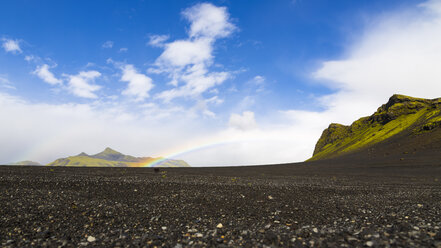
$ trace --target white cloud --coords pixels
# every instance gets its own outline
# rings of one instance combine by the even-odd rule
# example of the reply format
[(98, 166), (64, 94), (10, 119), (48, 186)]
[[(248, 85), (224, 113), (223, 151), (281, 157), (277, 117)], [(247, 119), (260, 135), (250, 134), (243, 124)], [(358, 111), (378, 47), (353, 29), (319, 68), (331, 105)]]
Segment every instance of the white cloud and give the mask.
[(202, 99), (197, 101), (197, 103), (193, 108), (194, 111), (197, 112), (201, 112), (203, 115), (204, 116), (212, 118), (215, 118), (216, 116), (217, 115), (213, 112), (209, 110), (208, 106), (210, 105), (214, 105), (216, 106), (221, 104), (225, 101), (222, 99), (221, 99), (217, 96), (213, 96), (213, 97), (206, 99)]
[(123, 92), (124, 95), (137, 97), (136, 98), (137, 101), (143, 100), (149, 96), (149, 92), (154, 86), (151, 78), (143, 74), (137, 72), (137, 71), (133, 65), (126, 65), (121, 68), (123, 73), (120, 81), (129, 82), (128, 86)]
[(24, 60), (25, 58), (25, 61), (30, 62), (35, 60), (36, 58), (32, 55), (29, 55), (25, 56)]
[(166, 122), (170, 121), (172, 119), (180, 118), (182, 117), (177, 117), (184, 113), (185, 117), (196, 117), (192, 113), (187, 111), (186, 109), (181, 106), (174, 106), (166, 107), (162, 105), (157, 104), (157, 103), (150, 102), (148, 103), (141, 104), (142, 110), (141, 109), (142, 116), (146, 116), (147, 120), (148, 118), (150, 123), (152, 119), (154, 119)]
[(205, 70), (197, 70), (191, 74), (183, 75), (181, 78), (186, 84), (181, 87), (175, 88), (161, 92), (156, 97), (165, 101), (168, 102), (175, 98), (180, 97), (193, 97), (197, 98), (201, 94), (207, 90), (215, 86), (220, 84), (230, 77), (229, 73), (225, 72), (213, 72), (205, 75)]
[(247, 83), (252, 86), (255, 87), (255, 91), (258, 92), (263, 92), (265, 89), (265, 81), (266, 81), (265, 77), (258, 75), (257, 75), (249, 81)]
[(264, 83), (265, 82), (265, 78), (262, 76), (258, 75), (253, 78), (253, 82), (258, 85), (260, 85)]
[(208, 3), (203, 3), (194, 6), (183, 11), (183, 15), (190, 23), (189, 38), (184, 40), (177, 40), (169, 43), (165, 43), (165, 37), (161, 36), (151, 36), (151, 44), (165, 48), (163, 52), (157, 59), (155, 63), (155, 68), (152, 68), (148, 71), (156, 73), (166, 73), (171, 80), (169, 84), (174, 88), (159, 93), (156, 97), (168, 102), (175, 98), (184, 97), (195, 99), (200, 98), (203, 93), (210, 90), (217, 85), (221, 84), (231, 76), (229, 72), (210, 71), (214, 59), (213, 52), (215, 43), (217, 39), (227, 37), (235, 30), (235, 26), (230, 22), (228, 13), (226, 7), (218, 7)]
[(1, 75), (0, 76), (0, 87), (1, 87), (9, 89), (16, 89), (13, 85), (13, 83), (11, 82), (5, 77)]
[(337, 89), (337, 93), (327, 96), (323, 100), (324, 104), (329, 108), (328, 112), (332, 111), (347, 116), (350, 112), (353, 119), (357, 115), (365, 115), (370, 113), (394, 93), (430, 98), (440, 97), (441, 88), (441, 10), (439, 1), (428, 1), (413, 11), (393, 13), (381, 18), (376, 25), (368, 28), (362, 39), (351, 47), (346, 58), (339, 60), (324, 62), (322, 67), (314, 73), (315, 79), (324, 80), (324, 84)]
[(120, 53), (125, 52), (129, 51), (128, 50), (128, 48), (122, 47), (124, 48), (120, 48), (119, 51)]
[(213, 90), (212, 88), (209, 92), (209, 93), (217, 95), (218, 93), (219, 95), (219, 90), (215, 88)]
[(100, 72), (91, 70), (92, 71), (82, 71), (76, 75), (64, 75), (69, 78), (68, 79), (68, 90), (74, 95), (79, 97), (88, 98), (97, 98), (97, 96), (94, 92), (102, 88), (101, 87), (101, 86), (93, 84), (94, 80), (102, 75), (101, 74)]
[(151, 35), (149, 38), (148, 46), (149, 45), (155, 47), (163, 47), (165, 43), (165, 41), (169, 39), (169, 36), (167, 35)]
[(32, 72), (44, 81), (52, 85), (62, 84), (62, 80), (58, 79), (54, 76), (52, 72), (49, 71), (49, 65), (45, 64), (42, 65), (37, 67), (35, 71)]
[(165, 47), (166, 47), (164, 51), (157, 60), (157, 64), (167, 68), (167, 67), (171, 67), (180, 68), (189, 65), (196, 64), (200, 64), (211, 63), (212, 55), (212, 41), (209, 39), (199, 39), (197, 40), (180, 40), (166, 44)]
[(3, 42), (2, 46), (6, 52), (10, 52), (15, 54), (18, 53), (22, 53), (22, 51), (19, 44), (20, 42), (17, 40), (7, 39), (3, 39)]
[(187, 9), (183, 12), (183, 16), (188, 19), (191, 23), (189, 34), (191, 38), (208, 37), (213, 38), (220, 38), (229, 36), (236, 28), (229, 20), (229, 14), (226, 7), (218, 7), (213, 5), (209, 3), (201, 3)]
[(102, 48), (112, 48), (114, 44), (114, 42), (112, 41), (107, 41), (102, 44)]
[(245, 130), (255, 129), (257, 126), (254, 115), (254, 112), (248, 111), (246, 111), (242, 113), (242, 115), (237, 114), (233, 114), (230, 116), (229, 123), (229, 127), (237, 129), (247, 131)]

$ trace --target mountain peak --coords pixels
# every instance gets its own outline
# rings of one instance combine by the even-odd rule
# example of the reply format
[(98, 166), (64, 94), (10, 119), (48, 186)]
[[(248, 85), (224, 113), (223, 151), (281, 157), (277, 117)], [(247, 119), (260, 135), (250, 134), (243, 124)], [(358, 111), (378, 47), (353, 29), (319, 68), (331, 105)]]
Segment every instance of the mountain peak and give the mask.
[(139, 158), (134, 157), (123, 154), (109, 147), (106, 147), (103, 151), (99, 153), (92, 156), (90, 157), (108, 160), (113, 161), (120, 161), (131, 162), (135, 162), (139, 161)]
[(420, 108), (424, 107), (425, 104), (429, 104), (436, 99), (432, 100), (428, 99), (418, 98), (407, 96), (406, 95), (394, 94), (394, 95), (390, 97), (387, 103), (383, 105), (379, 108), (379, 112), (383, 111), (387, 111), (393, 107), (395, 108), (393, 109), (411, 109)]
[(429, 101), (426, 99), (413, 97), (405, 95), (399, 94), (394, 94), (389, 98), (389, 102), (392, 101), (398, 102), (411, 101)]
[(100, 153), (115, 154), (120, 154), (122, 153), (115, 151), (117, 150), (113, 150), (113, 149), (109, 147), (106, 147), (103, 152)]

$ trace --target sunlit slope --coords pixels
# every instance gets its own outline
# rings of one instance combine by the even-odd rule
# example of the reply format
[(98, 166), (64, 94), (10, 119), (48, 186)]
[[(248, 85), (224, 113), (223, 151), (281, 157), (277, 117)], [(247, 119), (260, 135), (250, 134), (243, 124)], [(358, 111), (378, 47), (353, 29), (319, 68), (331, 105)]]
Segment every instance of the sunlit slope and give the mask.
[(50, 166), (74, 166), (85, 167), (89, 166), (98, 167), (138, 167), (144, 165), (145, 163), (128, 162), (122, 161), (115, 161), (96, 158), (85, 156), (70, 156), (70, 157), (58, 159), (47, 165)]
[(41, 164), (37, 162), (33, 161), (25, 160), (27, 161), (22, 161), (11, 163), (8, 164), (12, 165), (32, 165), (41, 166)]
[(409, 139), (425, 133), (430, 132), (441, 126), (441, 116), (440, 112), (441, 106), (441, 99), (425, 99), (417, 98), (401, 95), (393, 95), (386, 104), (382, 105), (373, 115), (359, 119), (349, 126), (345, 126), (340, 124), (331, 124), (323, 133), (316, 145), (313, 156), (309, 161), (338, 157), (344, 154), (348, 154), (362, 150), (381, 142), (385, 142), (398, 134), (406, 133)]
[(58, 159), (53, 162), (48, 164), (48, 166), (65, 166), (88, 167), (143, 167), (147, 166), (160, 167), (190, 167), (185, 161), (181, 160), (164, 159), (160, 158), (142, 157), (135, 157), (123, 154), (111, 149), (112, 148), (106, 148), (104, 151), (94, 155), (87, 155), (86, 153), (82, 153), (76, 156), (71, 156), (66, 158), (62, 158)]

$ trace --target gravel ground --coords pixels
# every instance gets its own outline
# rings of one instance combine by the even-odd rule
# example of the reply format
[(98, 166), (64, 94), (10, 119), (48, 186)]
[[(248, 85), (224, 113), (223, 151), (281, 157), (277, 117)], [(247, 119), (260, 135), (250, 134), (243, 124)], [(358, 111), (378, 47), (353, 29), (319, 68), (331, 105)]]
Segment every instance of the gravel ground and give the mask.
[[(439, 167), (427, 169), (427, 173), (409, 173), (400, 175), (395, 168), (393, 173), (382, 173), (378, 169), (373, 173), (353, 174), (322, 172), (318, 166), (316, 170), (305, 170), (274, 166), (261, 169), (255, 167), (236, 169), (162, 169), (156, 174), (153, 169), (117, 168), (65, 168), (0, 166), (0, 246), (5, 247), (32, 247), (36, 246), (63, 247), (93, 246), (106, 247), (308, 247), (441, 247), (441, 175)], [(247, 176), (246, 170), (254, 172)], [(284, 173), (270, 173), (277, 170)]]

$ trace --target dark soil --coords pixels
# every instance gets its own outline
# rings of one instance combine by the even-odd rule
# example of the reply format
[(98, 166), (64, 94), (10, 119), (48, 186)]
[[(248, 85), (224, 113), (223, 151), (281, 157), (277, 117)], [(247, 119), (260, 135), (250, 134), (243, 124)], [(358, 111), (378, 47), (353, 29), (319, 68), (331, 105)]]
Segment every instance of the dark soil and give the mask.
[(105, 247), (188, 247), (226, 247), (336, 247), (441, 247), (441, 162), (413, 164), (397, 163), (352, 164), (335, 161), (295, 164), (254, 167), (163, 169), (156, 173), (153, 168), (81, 168), (0, 166), (0, 247), (29, 247), (39, 246), (62, 247), (94, 246)]

